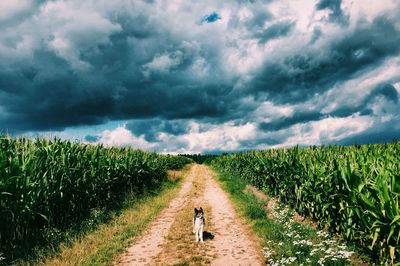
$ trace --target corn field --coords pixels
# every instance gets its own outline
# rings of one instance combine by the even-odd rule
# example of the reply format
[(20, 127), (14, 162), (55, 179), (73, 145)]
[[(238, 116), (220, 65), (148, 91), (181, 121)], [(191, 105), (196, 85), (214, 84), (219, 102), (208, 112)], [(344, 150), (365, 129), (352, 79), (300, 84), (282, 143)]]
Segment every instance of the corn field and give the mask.
[(357, 244), (373, 254), (373, 258), (383, 261), (400, 262), (400, 213), (399, 204), (400, 182), (400, 141), (388, 144), (376, 145), (337, 146), (279, 149), (249, 152), (227, 155), (215, 158), (212, 163), (219, 169), (237, 175), (271, 195), (276, 197), (295, 208), (300, 214), (308, 216), (319, 222), (321, 226), (328, 227), (331, 231), (340, 233), (346, 239)]
[(0, 256), (3, 252), (6, 257), (17, 250), (41, 241), (45, 230), (49, 228), (63, 230), (87, 217), (93, 209), (106, 207), (114, 203), (122, 200), (126, 193), (132, 193), (138, 195), (145, 190), (154, 188), (166, 180), (166, 170), (180, 168), (191, 160), (185, 157), (161, 155), (127, 148), (106, 148), (100, 145), (84, 145), (69, 141), (38, 139), (34, 141), (22, 138), (17, 139), (6, 136), (0, 136)]

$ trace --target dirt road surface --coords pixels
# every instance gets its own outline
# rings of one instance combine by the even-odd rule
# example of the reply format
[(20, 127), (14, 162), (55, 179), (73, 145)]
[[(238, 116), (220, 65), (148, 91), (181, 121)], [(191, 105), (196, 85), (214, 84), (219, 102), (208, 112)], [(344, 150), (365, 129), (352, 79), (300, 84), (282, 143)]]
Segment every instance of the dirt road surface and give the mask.
[[(214, 179), (214, 173), (206, 166), (195, 164), (191, 168), (190, 172), (185, 178), (180, 192), (148, 227), (141, 236), (134, 240), (134, 242), (114, 264), (119, 265), (223, 265), (265, 265), (258, 239), (254, 236), (249, 228), (235, 211), (231, 202), (220, 186)], [(205, 211), (206, 224), (204, 236), (204, 243), (196, 243), (192, 230), (193, 208), (202, 206)]]

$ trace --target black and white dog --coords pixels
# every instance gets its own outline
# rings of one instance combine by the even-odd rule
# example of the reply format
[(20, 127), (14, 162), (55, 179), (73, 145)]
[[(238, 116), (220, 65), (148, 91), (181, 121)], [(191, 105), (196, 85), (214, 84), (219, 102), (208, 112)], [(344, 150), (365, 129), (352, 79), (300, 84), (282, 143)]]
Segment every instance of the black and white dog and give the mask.
[(201, 241), (203, 244), (203, 232), (205, 224), (205, 222), (204, 213), (202, 207), (200, 207), (199, 211), (196, 207), (194, 210), (193, 227), (193, 232), (195, 235), (196, 242)]

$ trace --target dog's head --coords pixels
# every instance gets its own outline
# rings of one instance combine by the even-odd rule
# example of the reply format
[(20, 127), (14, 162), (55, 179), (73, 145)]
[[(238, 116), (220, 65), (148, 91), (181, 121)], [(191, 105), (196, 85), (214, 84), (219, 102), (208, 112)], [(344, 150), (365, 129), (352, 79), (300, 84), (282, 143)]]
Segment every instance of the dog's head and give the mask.
[(195, 217), (202, 218), (203, 218), (204, 214), (204, 212), (201, 206), (200, 209), (195, 208), (194, 211)]

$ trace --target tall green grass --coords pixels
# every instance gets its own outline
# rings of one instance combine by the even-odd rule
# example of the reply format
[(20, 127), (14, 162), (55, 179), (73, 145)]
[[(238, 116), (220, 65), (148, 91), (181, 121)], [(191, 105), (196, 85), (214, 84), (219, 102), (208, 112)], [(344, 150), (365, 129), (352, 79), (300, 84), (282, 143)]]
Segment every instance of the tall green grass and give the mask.
[(143, 191), (157, 187), (166, 180), (166, 171), (183, 167), (190, 159), (183, 157), (164, 155), (137, 150), (130, 148), (106, 148), (100, 145), (85, 145), (69, 141), (40, 139), (32, 140), (21, 138), (16, 139), (8, 136), (0, 136), (0, 254), (4, 252), (5, 260), (10, 261), (38, 243), (44, 243), (52, 232), (62, 231), (86, 218), (94, 211), (111, 206), (121, 201), (127, 193), (139, 196)]
[(279, 197), (282, 201), (292, 206), (300, 213), (311, 217), (319, 222), (323, 226), (327, 226), (333, 231), (371, 251), (375, 259), (395, 261), (400, 259), (400, 212), (399, 205), (400, 183), (400, 141), (388, 144), (376, 145), (336, 146), (281, 149), (249, 152), (227, 155), (215, 158), (212, 163), (221, 170), (236, 174), (271, 195)]

